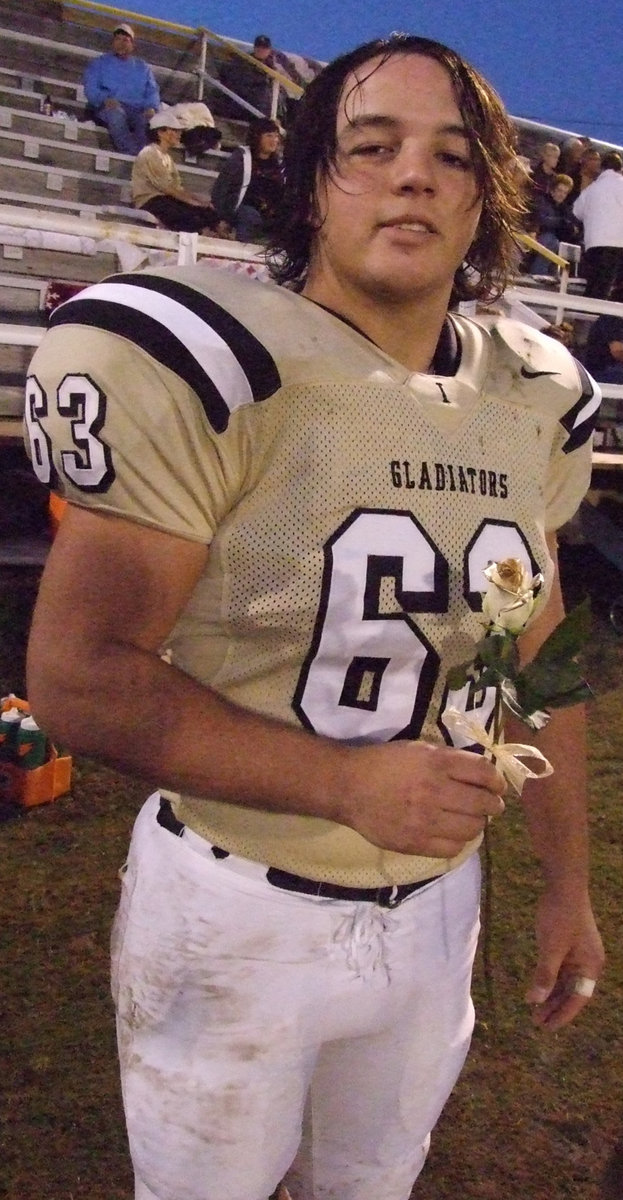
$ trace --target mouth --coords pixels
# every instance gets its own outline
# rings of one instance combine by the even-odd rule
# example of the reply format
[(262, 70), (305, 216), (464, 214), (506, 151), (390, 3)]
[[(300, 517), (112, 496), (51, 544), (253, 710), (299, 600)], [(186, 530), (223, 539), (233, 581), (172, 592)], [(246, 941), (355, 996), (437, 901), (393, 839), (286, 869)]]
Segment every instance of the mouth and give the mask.
[(395, 229), (395, 230), (420, 234), (434, 234), (439, 233), (437, 229), (431, 222), (412, 218), (398, 218), (381, 223), (381, 228)]

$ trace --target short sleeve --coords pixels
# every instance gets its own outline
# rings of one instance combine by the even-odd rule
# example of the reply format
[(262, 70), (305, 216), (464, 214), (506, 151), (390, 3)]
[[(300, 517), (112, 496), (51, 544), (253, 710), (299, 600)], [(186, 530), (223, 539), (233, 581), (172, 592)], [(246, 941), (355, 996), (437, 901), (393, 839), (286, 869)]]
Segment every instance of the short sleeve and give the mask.
[(233, 437), (228, 438), (227, 454), (218, 444), (195, 393), (179, 376), (121, 337), (103, 331), (67, 325), (48, 332), (32, 362), (27, 385), (26, 412), (27, 445), (37, 477), (72, 503), (124, 517), (198, 542), (209, 543), (218, 524), (235, 501), (239, 478), (234, 459)]
[[(26, 396), (26, 426), (32, 463), (39, 478), (73, 503), (113, 513), (188, 538), (207, 543), (239, 498), (249, 464), (247, 411), (281, 387), (277, 365), (263, 343), (232, 312), (228, 304), (212, 299), (206, 279), (202, 288), (178, 278), (175, 272), (121, 274), (88, 288), (54, 312), (50, 329), (32, 360)], [(234, 308), (238, 282), (232, 278), (216, 287)]]
[(580, 396), (569, 406), (560, 418), (553, 446), (545, 497), (546, 507), (545, 525), (547, 530), (555, 530), (571, 519), (578, 508), (590, 485), (592, 467), (592, 437), (601, 401), (601, 393), (598, 386), (581, 364), (575, 362), (578, 378)]

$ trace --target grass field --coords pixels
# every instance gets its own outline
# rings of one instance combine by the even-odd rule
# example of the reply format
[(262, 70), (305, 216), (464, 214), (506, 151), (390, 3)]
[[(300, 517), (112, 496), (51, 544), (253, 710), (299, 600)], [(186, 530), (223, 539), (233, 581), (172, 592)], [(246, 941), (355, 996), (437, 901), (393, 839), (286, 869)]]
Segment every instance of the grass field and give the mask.
[[(538, 875), (524, 838), (517, 807), (511, 804), (493, 831), (492, 1002), (479, 959), (474, 986), (478, 1019), (472, 1052), (466, 1069), (436, 1131), (429, 1162), (413, 1196), (429, 1200), (623, 1200), (623, 1061), (621, 1031), (623, 984), (621, 921), (623, 893), (623, 807), (621, 796), (623, 741), (623, 644), (606, 621), (605, 601), (622, 580), (596, 556), (576, 551), (566, 561), (566, 588), (573, 601), (586, 589), (595, 596), (592, 640), (584, 668), (597, 696), (590, 706), (590, 754), (595, 904), (609, 955), (608, 969), (595, 1000), (575, 1027), (552, 1037), (533, 1030), (522, 997), (533, 955), (532, 926)], [(1, 813), (0, 900), (2, 907), (2, 1153), (0, 1157), (0, 1195), (6, 1200), (130, 1200), (132, 1192), (116, 1073), (112, 1013), (108, 990), (107, 941), (117, 895), (117, 871), (123, 860), (132, 823), (145, 791), (142, 785), (85, 761), (75, 762), (72, 795), (27, 812), (7, 806)], [(23, 694), (23, 649), (38, 578), (36, 569), (0, 569), (0, 695), (10, 690)]]

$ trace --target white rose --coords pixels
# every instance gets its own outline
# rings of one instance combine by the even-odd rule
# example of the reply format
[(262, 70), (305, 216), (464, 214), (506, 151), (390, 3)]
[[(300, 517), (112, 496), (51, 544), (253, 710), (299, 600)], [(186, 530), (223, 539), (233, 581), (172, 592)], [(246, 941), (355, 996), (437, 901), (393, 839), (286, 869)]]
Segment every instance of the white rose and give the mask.
[(543, 580), (542, 574), (532, 577), (521, 561), (513, 557), (497, 563), (493, 563), (485, 569), (484, 574), (488, 581), (488, 587), (483, 596), (482, 610), (486, 626), (494, 632), (508, 632), (516, 635), (522, 631), (533, 613), (536, 601), (535, 592), (540, 586)]

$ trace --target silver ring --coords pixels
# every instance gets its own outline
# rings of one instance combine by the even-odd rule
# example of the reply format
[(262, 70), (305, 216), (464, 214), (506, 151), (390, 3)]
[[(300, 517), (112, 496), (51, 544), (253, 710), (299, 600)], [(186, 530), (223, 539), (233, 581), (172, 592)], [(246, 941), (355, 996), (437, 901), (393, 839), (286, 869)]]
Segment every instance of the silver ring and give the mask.
[(597, 981), (588, 977), (578, 977), (573, 981), (572, 993), (590, 999), (594, 992)]

